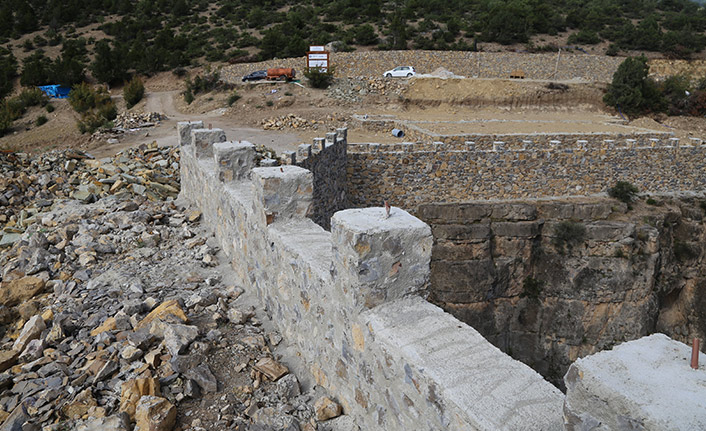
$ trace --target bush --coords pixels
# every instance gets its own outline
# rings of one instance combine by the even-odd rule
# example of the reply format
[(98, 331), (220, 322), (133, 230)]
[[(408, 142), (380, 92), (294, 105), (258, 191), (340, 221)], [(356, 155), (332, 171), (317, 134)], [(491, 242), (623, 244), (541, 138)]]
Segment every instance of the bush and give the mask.
[(304, 72), (305, 77), (309, 80), (310, 87), (321, 89), (325, 89), (329, 87), (333, 81), (334, 77), (334, 71), (332, 67), (329, 67), (327, 71), (323, 71), (319, 68), (310, 68)]
[(192, 92), (188, 87), (183, 93), (184, 99), (187, 104), (191, 104), (194, 100), (195, 98)]
[(134, 77), (130, 82), (126, 84), (123, 90), (123, 96), (126, 103), (128, 109), (132, 108), (135, 105), (143, 98), (145, 90), (144, 85), (142, 81), (139, 77)]
[(232, 106), (233, 104), (234, 103), (242, 97), (235, 92), (233, 92), (228, 98), (227, 102), (228, 106)]
[(80, 85), (74, 86), (69, 94), (69, 103), (76, 112), (80, 114), (85, 112), (92, 108), (94, 108), (96, 103), (95, 98), (95, 93), (87, 83), (81, 83)]
[(613, 198), (617, 199), (629, 205), (632, 201), (633, 202), (638, 192), (638, 188), (630, 183), (625, 181), (618, 181), (615, 185), (608, 190), (608, 195)]
[(38, 88), (29, 88), (27, 89), (23, 89), (19, 96), (18, 96), (20, 100), (25, 107), (34, 106), (43, 106), (47, 104), (49, 99), (47, 95), (42, 91)]
[(42, 115), (36, 119), (36, 125), (39, 126), (40, 126), (48, 122), (48, 120), (46, 116)]
[(55, 111), (55, 107), (52, 104), (48, 103), (45, 107), (46, 111), (49, 113), (53, 112)]
[(586, 229), (583, 224), (571, 221), (561, 221), (555, 228), (552, 242), (558, 252), (562, 255), (567, 249), (570, 253), (574, 247), (580, 245), (585, 241), (586, 233)]
[(69, 102), (76, 112), (81, 113), (81, 118), (77, 123), (78, 128), (81, 133), (92, 133), (100, 127), (108, 127), (111, 120), (115, 119), (117, 115), (117, 109), (109, 94), (105, 88), (100, 88), (95, 90), (85, 83), (81, 83), (73, 88), (69, 96)]

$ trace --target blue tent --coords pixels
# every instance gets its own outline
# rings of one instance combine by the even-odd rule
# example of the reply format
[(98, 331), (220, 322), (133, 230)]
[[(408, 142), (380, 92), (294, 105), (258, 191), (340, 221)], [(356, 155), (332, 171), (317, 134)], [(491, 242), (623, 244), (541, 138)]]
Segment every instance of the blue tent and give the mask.
[(37, 87), (50, 97), (55, 98), (63, 99), (68, 98), (71, 88), (58, 85), (45, 85)]

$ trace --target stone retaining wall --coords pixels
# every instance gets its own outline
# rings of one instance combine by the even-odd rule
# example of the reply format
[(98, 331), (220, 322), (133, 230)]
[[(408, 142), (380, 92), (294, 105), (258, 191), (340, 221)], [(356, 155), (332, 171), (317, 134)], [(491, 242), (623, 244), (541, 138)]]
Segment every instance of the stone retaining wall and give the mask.
[[(350, 144), (348, 152), (349, 203), (356, 208), (373, 205), (386, 199), (393, 204), (413, 209), (424, 203), (459, 202), (476, 199), (496, 199), (563, 196), (583, 196), (604, 192), (618, 181), (629, 181), (642, 191), (667, 192), (703, 189), (706, 184), (706, 146), (699, 138), (684, 143), (676, 139), (643, 138), (632, 140), (602, 140), (602, 135), (582, 140), (577, 140), (571, 148), (566, 148), (562, 141), (549, 140), (550, 148), (533, 142), (525, 144), (519, 136), (508, 143), (495, 140), (489, 150), (490, 137), (478, 147), (475, 143), (446, 145), (441, 143), (419, 144)], [(512, 149), (521, 144), (529, 149)]]
[[(401, 65), (410, 65), (415, 67), (417, 73), (428, 74), (441, 67), (461, 76), (487, 78), (508, 78), (512, 72), (518, 69), (523, 70), (527, 79), (556, 80), (568, 80), (577, 79), (590, 82), (610, 82), (615, 71), (624, 58), (562, 52), (557, 63), (557, 53), (545, 53), (539, 54), (500, 52), (495, 53), (452, 51), (363, 51), (358, 52), (337, 52), (331, 54), (331, 62), (335, 67), (337, 76), (381, 77), (385, 71)], [(222, 78), (228, 82), (238, 83), (244, 75), (254, 70), (275, 67), (293, 67), (300, 74), (305, 69), (306, 61), (304, 57), (263, 61), (256, 63), (229, 65), (224, 67), (221, 73)]]
[[(557, 64), (557, 53), (532, 54), (528, 53), (494, 52), (424, 51), (363, 51), (331, 53), (332, 64), (336, 67), (336, 75), (340, 77), (381, 77), (383, 72), (400, 65), (413, 65), (418, 73), (431, 73), (441, 66), (459, 76), (489, 78), (508, 78), (511, 72), (517, 69), (524, 70), (527, 79), (558, 80), (569, 80), (576, 79), (591, 82), (611, 82), (613, 75), (624, 58), (562, 52)], [(306, 57), (278, 59), (254, 63), (227, 65), (221, 71), (222, 78), (227, 82), (240, 83), (243, 76), (255, 70), (276, 67), (293, 67), (301, 77), (306, 64)], [(662, 79), (680, 72), (690, 73), (697, 77), (703, 74), (704, 66), (702, 61), (668, 60), (649, 60), (651, 76), (657, 79)]]
[[(297, 166), (257, 168), (238, 162), (225, 163), (226, 148), (240, 160), (247, 148), (227, 143), (214, 145), (210, 157), (204, 147), (182, 146), (182, 195), (200, 208), (206, 221), (211, 224), (223, 250), (230, 256), (238, 278), (235, 282), (255, 291), (285, 338), (296, 347), (318, 384), (329, 389), (362, 429), (409, 430), (501, 430), (530, 429), (561, 430), (563, 395), (527, 366), (503, 354), (472, 329), (423, 299), (428, 283), (432, 239), (429, 226), (395, 206), (387, 219), (382, 208), (356, 209), (337, 212), (332, 219), (330, 233), (306, 218), (312, 202), (313, 174)], [(205, 143), (205, 131), (195, 123), (179, 125), (180, 135), (190, 127), (193, 142)], [(242, 166), (234, 175), (220, 175), (232, 166)]]

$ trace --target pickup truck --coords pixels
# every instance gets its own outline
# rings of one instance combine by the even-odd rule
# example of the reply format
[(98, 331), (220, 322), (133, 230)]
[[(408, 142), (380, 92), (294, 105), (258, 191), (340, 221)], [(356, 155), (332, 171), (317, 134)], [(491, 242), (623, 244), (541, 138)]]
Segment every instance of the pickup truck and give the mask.
[(271, 68), (267, 70), (267, 80), (275, 80), (279, 79), (288, 81), (296, 78), (295, 71), (293, 68)]

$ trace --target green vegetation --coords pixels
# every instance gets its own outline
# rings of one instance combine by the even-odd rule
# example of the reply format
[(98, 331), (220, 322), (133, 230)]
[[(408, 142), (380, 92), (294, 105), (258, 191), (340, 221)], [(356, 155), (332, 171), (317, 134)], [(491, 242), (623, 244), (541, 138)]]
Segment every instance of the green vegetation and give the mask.
[(333, 81), (334, 77), (334, 68), (330, 67), (326, 72), (318, 68), (310, 68), (303, 73), (308, 80), (311, 87), (320, 89), (324, 89), (329, 87)]
[(659, 84), (647, 76), (649, 69), (647, 65), (647, 60), (644, 56), (627, 58), (619, 67), (614, 76), (603, 99), (606, 104), (615, 108), (629, 116), (635, 116), (652, 113), (665, 112), (671, 115), (684, 115), (699, 116), (706, 115), (706, 78), (703, 77), (697, 81), (686, 75), (679, 75), (671, 76)]
[(618, 181), (615, 185), (608, 190), (608, 195), (613, 198), (617, 199), (629, 205), (635, 200), (636, 196), (639, 191), (637, 187), (630, 183), (625, 181)]
[(520, 298), (528, 298), (534, 301), (538, 301), (542, 293), (545, 282), (541, 280), (535, 279), (531, 277), (526, 277), (523, 282), (523, 289), (520, 294)]
[(554, 230), (554, 237), (552, 241), (553, 244), (558, 253), (563, 254), (567, 251), (570, 253), (573, 249), (575, 247), (583, 243), (586, 238), (586, 229), (583, 224), (566, 220), (568, 221), (563, 221), (557, 224)]
[(123, 96), (126, 103), (127, 108), (130, 109), (139, 102), (143, 98), (145, 91), (144, 85), (142, 81), (139, 77), (134, 77), (131, 81), (127, 83), (123, 89)]
[(36, 119), (36, 125), (39, 126), (40, 126), (48, 122), (47, 116), (41, 115)]
[(117, 117), (117, 109), (109, 94), (105, 88), (101, 87), (96, 90), (85, 83), (81, 83), (73, 88), (69, 96), (69, 102), (72, 107), (77, 113), (81, 114), (81, 118), (77, 123), (78, 128), (81, 133), (92, 133), (101, 127), (110, 127), (110, 122)]
[(234, 91), (234, 92), (230, 94), (227, 100), (227, 102), (228, 106), (232, 106), (235, 102), (241, 98), (241, 96)]
[[(27, 69), (27, 79), (41, 77), (44, 70), (49, 78), (40, 83), (76, 84), (88, 68), (98, 81), (110, 84), (121, 83), (131, 73), (143, 75), (202, 63), (244, 58), (254, 49), (259, 60), (304, 55), (309, 45), (336, 42), (344, 49), (356, 46), (397, 49), (478, 50), (487, 42), (527, 44), (533, 36), (572, 32), (569, 44), (590, 45), (605, 41), (610, 42), (610, 54), (631, 50), (661, 52), (670, 57), (686, 58), (706, 47), (706, 10), (688, 0), (571, 1), (561, 0), (518, 0), (496, 1), (474, 0), (335, 0), (273, 1), (239, 0), (100, 0), (6, 0), (0, 4), (0, 44), (20, 46), (16, 40), (26, 34), (41, 31), (23, 42), (21, 48), (35, 53), (45, 46), (61, 46), (61, 54), (44, 64), (35, 57), (22, 67)], [(81, 38), (82, 27), (95, 23), (108, 37), (94, 42)], [(528, 44), (527, 50), (557, 50), (551, 46), (535, 48)]]
[(30, 106), (44, 106), (48, 101), (47, 96), (40, 90), (35, 87), (30, 89), (24, 89), (18, 96), (6, 99), (0, 103), (0, 137), (8, 132), (12, 126), (12, 123), (23, 115)]
[(17, 62), (13, 54), (9, 50), (0, 47), (0, 101), (12, 91), (12, 81), (17, 74)]

